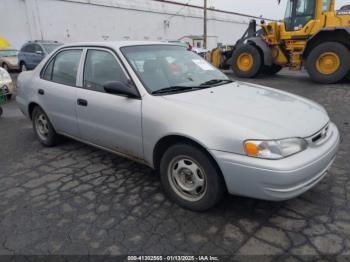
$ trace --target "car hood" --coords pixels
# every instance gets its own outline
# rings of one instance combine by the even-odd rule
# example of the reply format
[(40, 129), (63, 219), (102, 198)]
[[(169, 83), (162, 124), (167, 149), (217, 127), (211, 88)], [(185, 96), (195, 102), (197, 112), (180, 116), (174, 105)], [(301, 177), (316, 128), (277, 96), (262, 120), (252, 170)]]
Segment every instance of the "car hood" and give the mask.
[(312, 101), (289, 93), (266, 87), (257, 85), (240, 82), (235, 82), (230, 84), (202, 90), (172, 95), (164, 96), (164, 98), (178, 104), (179, 103), (191, 110), (200, 111), (202, 114), (211, 115), (213, 120), (213, 125), (219, 119), (231, 125), (238, 125), (247, 129), (247, 135), (252, 134), (260, 134), (259, 138), (274, 139), (292, 137), (308, 137), (316, 133), (329, 122), (329, 118), (323, 107)]

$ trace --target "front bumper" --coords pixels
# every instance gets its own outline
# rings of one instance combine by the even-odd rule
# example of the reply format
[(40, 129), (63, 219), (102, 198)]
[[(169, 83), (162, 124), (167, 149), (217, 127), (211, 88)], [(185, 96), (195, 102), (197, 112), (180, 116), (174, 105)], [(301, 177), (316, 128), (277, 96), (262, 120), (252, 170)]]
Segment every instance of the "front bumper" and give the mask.
[(14, 86), (13, 82), (3, 82), (1, 83), (0, 84), (0, 89), (1, 87), (4, 91), (5, 90), (6, 93), (10, 94), (14, 94), (15, 90), (15, 84)]
[(328, 136), (321, 145), (310, 147), (304, 151), (295, 155), (279, 160), (271, 160), (259, 159), (236, 154), (212, 150), (210, 150), (222, 171), (229, 193), (239, 195), (260, 199), (277, 201), (290, 199), (303, 193), (313, 187), (323, 178), (333, 162), (339, 146), (340, 138), (339, 132), (336, 126), (330, 122)]

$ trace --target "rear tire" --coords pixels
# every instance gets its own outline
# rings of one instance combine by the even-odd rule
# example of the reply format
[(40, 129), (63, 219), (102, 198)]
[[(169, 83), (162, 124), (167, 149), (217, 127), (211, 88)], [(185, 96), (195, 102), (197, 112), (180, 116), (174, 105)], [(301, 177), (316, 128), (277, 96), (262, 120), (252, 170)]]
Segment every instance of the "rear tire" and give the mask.
[(47, 147), (51, 147), (56, 145), (59, 141), (59, 137), (46, 114), (41, 108), (37, 106), (33, 109), (32, 116), (32, 122), (34, 131), (40, 143)]
[(271, 76), (276, 74), (281, 71), (283, 67), (279, 65), (273, 64), (272, 66), (268, 66), (264, 65), (262, 69), (262, 73), (266, 75), (270, 75)]
[(26, 62), (21, 62), (20, 65), (20, 71), (23, 72), (28, 71), (28, 69), (25, 63)]
[(160, 172), (162, 185), (167, 196), (176, 203), (184, 208), (196, 211), (204, 211), (212, 207), (218, 203), (222, 197), (225, 191), (224, 182), (221, 174), (218, 170), (210, 157), (200, 149), (189, 144), (177, 144), (170, 147), (164, 154), (160, 163)]
[(326, 42), (315, 47), (310, 53), (307, 58), (306, 63), (306, 68), (310, 76), (315, 82), (327, 84), (337, 83), (345, 78), (350, 70), (350, 51), (342, 44), (335, 42)]
[(12, 94), (7, 94), (7, 100), (11, 100), (12, 96)]
[(232, 69), (236, 76), (243, 78), (253, 78), (257, 76), (260, 72), (262, 67), (262, 56), (259, 51), (255, 46), (249, 44), (245, 44), (237, 49), (233, 52), (233, 60)]
[(0, 108), (0, 118), (2, 116), (3, 112), (3, 110), (1, 106)]

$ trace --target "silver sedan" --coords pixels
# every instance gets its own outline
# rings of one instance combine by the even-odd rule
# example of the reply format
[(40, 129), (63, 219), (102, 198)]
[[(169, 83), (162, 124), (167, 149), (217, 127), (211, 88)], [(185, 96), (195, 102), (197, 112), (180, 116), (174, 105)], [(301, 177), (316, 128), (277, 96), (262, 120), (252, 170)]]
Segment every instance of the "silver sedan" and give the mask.
[(145, 164), (159, 171), (164, 190), (171, 199), (183, 207), (199, 211), (205, 210), (216, 204), (226, 192), (233, 194), (268, 200), (285, 200), (298, 196), (318, 183), (325, 175), (335, 157), (340, 139), (337, 127), (332, 123), (323, 107), (307, 99), (266, 87), (233, 81), (196, 54), (187, 50), (183, 47), (171, 44), (143, 42), (105, 42), (101, 43), (78, 43), (61, 47), (48, 57), (33, 71), (20, 74), (16, 99), (21, 110), (33, 123), (34, 130), (40, 142), (46, 146), (54, 146), (59, 142), (60, 134)]

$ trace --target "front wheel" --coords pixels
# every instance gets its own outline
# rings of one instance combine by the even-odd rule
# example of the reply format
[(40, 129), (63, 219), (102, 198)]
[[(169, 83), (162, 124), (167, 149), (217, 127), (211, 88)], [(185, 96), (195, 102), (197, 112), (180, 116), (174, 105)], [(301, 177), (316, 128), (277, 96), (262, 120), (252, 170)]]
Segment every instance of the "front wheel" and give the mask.
[(32, 113), (32, 118), (33, 128), (37, 137), (41, 143), (45, 146), (50, 147), (55, 146), (58, 142), (59, 137), (46, 114), (39, 106), (35, 107)]
[(249, 44), (246, 44), (236, 49), (233, 53), (232, 66), (233, 72), (234, 72), (236, 76), (244, 78), (253, 78), (257, 76), (260, 72), (262, 67), (262, 57), (258, 49), (254, 46)]
[(309, 74), (313, 80), (320, 83), (329, 84), (336, 83), (344, 79), (347, 75), (350, 70), (350, 52), (343, 44), (335, 42), (327, 42), (322, 44), (321, 44), (313, 49), (308, 56), (306, 62), (306, 67)]
[(176, 144), (168, 149), (162, 157), (160, 167), (161, 181), (166, 194), (176, 203), (185, 208), (195, 211), (204, 211), (212, 207), (220, 201), (225, 191), (223, 179), (221, 174), (211, 159), (201, 150), (189, 144)]
[(7, 64), (5, 63), (3, 63), (2, 67), (8, 72), (9, 72), (9, 68)]
[(276, 74), (282, 70), (282, 66), (274, 64), (270, 66), (263, 66), (262, 71), (262, 73), (266, 75), (270, 75), (271, 76)]

